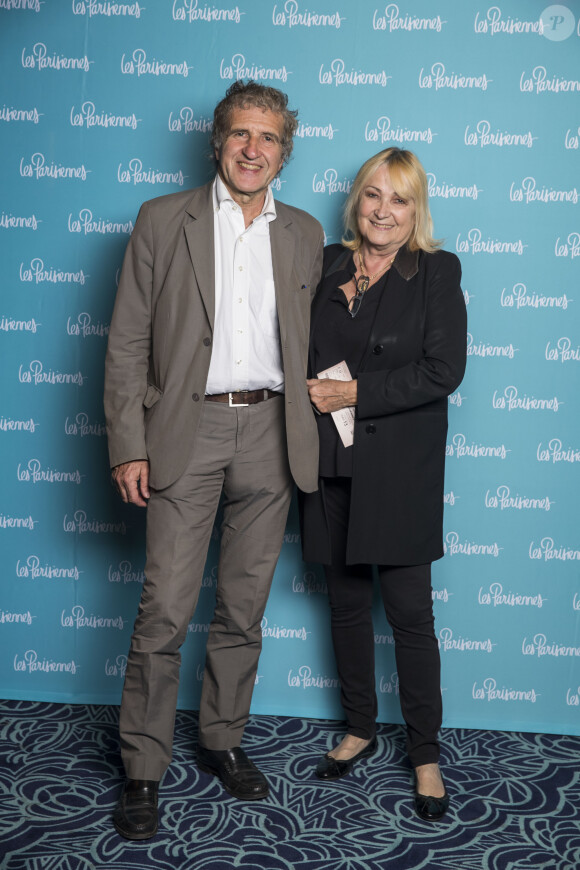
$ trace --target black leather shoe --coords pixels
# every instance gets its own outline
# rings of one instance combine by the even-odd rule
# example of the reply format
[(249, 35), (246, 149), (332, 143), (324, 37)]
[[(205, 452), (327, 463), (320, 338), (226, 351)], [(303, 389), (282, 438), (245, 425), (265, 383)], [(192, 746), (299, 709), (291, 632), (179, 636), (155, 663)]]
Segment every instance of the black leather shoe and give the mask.
[(158, 827), (158, 812), (157, 807), (159, 782), (155, 781), (137, 780), (128, 779), (113, 814), (113, 823), (118, 833), (126, 839), (135, 840), (148, 839), (156, 834)]
[(227, 750), (214, 751), (198, 745), (197, 754), (197, 765), (203, 771), (218, 777), (229, 794), (241, 800), (257, 800), (267, 798), (269, 791), (267, 780), (241, 748), (237, 747)]
[(355, 763), (361, 759), (368, 757), (374, 754), (378, 748), (378, 744), (376, 736), (371, 739), (367, 746), (351, 758), (346, 760), (336, 759), (326, 753), (318, 763), (315, 772), (318, 778), (326, 780), (335, 780), (343, 777), (349, 773)]
[(443, 797), (438, 797), (426, 796), (419, 794), (415, 786), (415, 793), (414, 800), (416, 813), (421, 819), (429, 821), (438, 821), (443, 818), (449, 807), (449, 796), (446, 790)]

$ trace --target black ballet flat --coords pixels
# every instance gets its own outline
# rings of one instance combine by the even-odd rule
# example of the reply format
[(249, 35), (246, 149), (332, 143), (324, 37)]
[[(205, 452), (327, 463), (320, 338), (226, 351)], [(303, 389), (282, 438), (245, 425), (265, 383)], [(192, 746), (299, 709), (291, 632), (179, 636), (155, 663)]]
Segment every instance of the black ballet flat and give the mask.
[(334, 758), (326, 753), (320, 760), (317, 765), (315, 773), (318, 778), (329, 781), (339, 779), (347, 775), (351, 771), (354, 764), (361, 759), (372, 756), (378, 750), (378, 743), (375, 735), (366, 747), (349, 759), (342, 760)]
[(450, 801), (449, 796), (446, 789), (443, 797), (437, 797), (420, 795), (415, 785), (414, 803), (417, 815), (422, 819), (428, 821), (438, 821), (442, 819), (448, 810)]

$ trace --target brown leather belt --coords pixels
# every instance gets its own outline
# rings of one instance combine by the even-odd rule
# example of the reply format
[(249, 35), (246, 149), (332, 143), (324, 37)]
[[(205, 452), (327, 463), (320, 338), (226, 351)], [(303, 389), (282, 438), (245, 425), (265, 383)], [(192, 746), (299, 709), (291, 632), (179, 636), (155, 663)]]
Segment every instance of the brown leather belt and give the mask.
[(227, 403), (231, 407), (245, 407), (249, 405), (253, 405), (274, 397), (280, 396), (283, 394), (267, 389), (261, 389), (252, 391), (238, 391), (221, 394), (217, 394), (205, 395), (205, 400), (214, 402)]

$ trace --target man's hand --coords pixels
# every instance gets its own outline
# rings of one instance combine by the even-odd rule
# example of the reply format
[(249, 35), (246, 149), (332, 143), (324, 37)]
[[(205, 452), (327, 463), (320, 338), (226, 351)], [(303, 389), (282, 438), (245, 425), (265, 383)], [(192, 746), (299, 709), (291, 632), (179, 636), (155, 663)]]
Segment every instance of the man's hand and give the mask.
[(150, 496), (148, 485), (149, 475), (149, 462), (146, 460), (138, 460), (121, 464), (112, 469), (112, 480), (122, 499), (126, 503), (132, 503), (143, 507), (147, 507), (147, 500)]
[(351, 407), (357, 404), (357, 380), (344, 381), (331, 379), (308, 379), (307, 384), (311, 402), (320, 413), (329, 413), (347, 407)]

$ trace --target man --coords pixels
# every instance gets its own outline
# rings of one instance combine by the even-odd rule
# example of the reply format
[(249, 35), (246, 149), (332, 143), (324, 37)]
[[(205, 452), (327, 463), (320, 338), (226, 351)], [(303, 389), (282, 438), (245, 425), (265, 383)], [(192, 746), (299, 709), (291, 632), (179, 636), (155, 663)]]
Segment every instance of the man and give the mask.
[(125, 257), (111, 325), (106, 364), (105, 403), (113, 481), (124, 501), (148, 507), (146, 578), (129, 654), (120, 715), (121, 751), (128, 779), (114, 814), (115, 828), (126, 839), (147, 839), (157, 831), (157, 786), (170, 761), (179, 678), (180, 650), (197, 602), (214, 519), (222, 490), (224, 511), (215, 610), (208, 638), (199, 720), (198, 767), (219, 777), (228, 792), (239, 799), (260, 799), (268, 796), (268, 782), (239, 746), (248, 716), (261, 646), (261, 622), (281, 545), (293, 481), (306, 492), (317, 489), (317, 434), (306, 385), (306, 362), (311, 298), (320, 277), (324, 234), (319, 224), (305, 212), (274, 201), (270, 185), (290, 156), (297, 120), (281, 91), (254, 83), (235, 82), (215, 109), (212, 143), (217, 163), (216, 180), (203, 187), (158, 198), (142, 205)]

